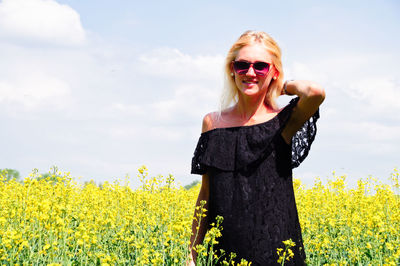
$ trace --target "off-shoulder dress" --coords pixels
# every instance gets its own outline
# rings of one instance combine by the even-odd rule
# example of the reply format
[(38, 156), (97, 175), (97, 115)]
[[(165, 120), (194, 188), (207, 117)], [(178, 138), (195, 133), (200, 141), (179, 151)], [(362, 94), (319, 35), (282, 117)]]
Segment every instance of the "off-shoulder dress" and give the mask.
[(276, 265), (278, 259), (277, 248), (284, 248), (282, 241), (290, 239), (295, 242), (296, 246), (291, 248), (295, 255), (284, 265), (304, 265), (306, 256), (304, 249), (292, 181), (292, 169), (298, 166), (306, 158), (316, 134), (316, 122), (319, 117), (319, 110), (300, 128), (292, 138), (291, 144), (287, 144), (282, 137), (281, 133), (299, 99), (297, 96), (273, 118), (263, 123), (247, 126), (223, 128), (218, 128), (202, 133), (197, 144), (192, 161), (191, 174), (208, 174), (210, 194), (208, 216), (211, 224), (217, 215), (223, 216), (222, 231), (222, 237), (218, 239), (219, 243), (214, 249), (222, 249), (227, 253), (234, 252), (237, 256), (235, 260), (239, 262), (241, 258), (252, 261), (252, 265)]

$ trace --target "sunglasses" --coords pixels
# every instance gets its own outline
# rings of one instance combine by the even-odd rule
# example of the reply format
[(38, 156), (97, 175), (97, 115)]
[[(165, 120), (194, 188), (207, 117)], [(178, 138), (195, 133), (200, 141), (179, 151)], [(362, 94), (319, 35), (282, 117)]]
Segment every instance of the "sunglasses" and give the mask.
[(260, 76), (264, 76), (269, 72), (270, 66), (272, 64), (269, 63), (258, 61), (254, 63), (252, 63), (245, 61), (233, 61), (233, 68), (236, 73), (240, 75), (243, 75), (247, 73), (250, 67), (253, 67), (253, 69), (256, 75)]

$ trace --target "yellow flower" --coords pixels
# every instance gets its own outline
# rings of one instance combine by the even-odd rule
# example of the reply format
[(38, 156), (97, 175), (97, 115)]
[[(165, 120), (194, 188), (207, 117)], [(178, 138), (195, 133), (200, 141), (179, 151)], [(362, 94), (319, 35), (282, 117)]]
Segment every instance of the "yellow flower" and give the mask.
[[(93, 181), (83, 185), (71, 178), (69, 173), (51, 171), (50, 176), (54, 175), (53, 179), (37, 179), (39, 173), (33, 173), (21, 183), (0, 177), (0, 260), (7, 264), (17, 261), (23, 261), (29, 265), (41, 260), (45, 266), (61, 262), (83, 264), (97, 260), (103, 265), (121, 265), (129, 263), (136, 265), (177, 265), (186, 261), (193, 217), (197, 222), (207, 217), (206, 202), (197, 207), (198, 216), (192, 217), (201, 184), (187, 190), (173, 183), (173, 178), (165, 178), (161, 176), (149, 177), (147, 168), (143, 165), (138, 172), (140, 188), (130, 187), (128, 178), (105, 183), (98, 187)], [(347, 188), (345, 176), (340, 177), (335, 175), (327, 183), (318, 178), (312, 187), (308, 188), (298, 180), (293, 181), (299, 218), (303, 235), (304, 246), (309, 265), (319, 264), (321, 260), (332, 265), (346, 265), (360, 261), (367, 265), (395, 265), (400, 256), (398, 233), (400, 226), (400, 197), (395, 192), (396, 187), (383, 184), (379, 180), (371, 178), (360, 180), (354, 188)], [(196, 247), (200, 260), (207, 261), (208, 257), (218, 260), (218, 253), (209, 253), (211, 245), (215, 246), (224, 233), (221, 221), (210, 221), (213, 225), (205, 237), (202, 245)], [(276, 251), (283, 264), (292, 259), (298, 244), (288, 239)], [(234, 254), (226, 254), (226, 258), (232, 258), (221, 262), (225, 265), (247, 265), (235, 260)], [(398, 178), (398, 170), (394, 177)]]

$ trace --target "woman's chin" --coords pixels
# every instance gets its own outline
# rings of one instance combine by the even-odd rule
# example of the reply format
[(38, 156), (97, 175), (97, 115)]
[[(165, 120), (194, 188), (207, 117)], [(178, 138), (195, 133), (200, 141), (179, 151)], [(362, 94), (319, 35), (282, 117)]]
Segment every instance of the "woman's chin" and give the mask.
[(253, 96), (258, 94), (261, 92), (256, 88), (242, 88), (242, 90), (241, 90), (244, 95), (249, 96)]

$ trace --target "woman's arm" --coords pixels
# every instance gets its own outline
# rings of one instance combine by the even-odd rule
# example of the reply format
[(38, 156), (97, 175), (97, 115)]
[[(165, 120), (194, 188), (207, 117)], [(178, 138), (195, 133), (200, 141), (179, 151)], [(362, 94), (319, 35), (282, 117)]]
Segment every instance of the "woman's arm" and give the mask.
[[(206, 213), (207, 216), (201, 218), (200, 225), (196, 219), (199, 215), (201, 206), (201, 201), (206, 201), (206, 204), (202, 207), (208, 210), (209, 193), (209, 178), (207, 174), (202, 175), (202, 183), (201, 187), (196, 204), (194, 215), (194, 218), (192, 224), (192, 235), (190, 239), (189, 251), (190, 251), (189, 261), (190, 265), (194, 265), (197, 257), (197, 253), (193, 249), (195, 246), (202, 243), (207, 230), (208, 220), (208, 213)], [(203, 119), (202, 126), (202, 133), (212, 129), (212, 113), (206, 115)]]
[(299, 100), (296, 107), (294, 108), (291, 116), (287, 124), (282, 132), (282, 136), (286, 142), (286, 143), (290, 144), (292, 136), (296, 133), (309, 118), (316, 112), (318, 108), (325, 98), (325, 92), (323, 88), (319, 85), (315, 83), (309, 81), (301, 80), (296, 80), (287, 82), (286, 87), (286, 91), (288, 95), (295, 95), (299, 96)]
[(207, 230), (208, 220), (208, 215), (209, 214), (205, 213), (207, 216), (201, 217), (200, 224), (198, 222), (200, 211), (201, 201), (206, 201), (206, 204), (202, 207), (208, 210), (209, 190), (209, 178), (207, 174), (202, 176), (202, 183), (200, 191), (198, 197), (194, 214), (194, 217), (192, 225), (192, 235), (190, 239), (190, 246), (189, 244), (190, 255), (189, 259), (193, 261), (189, 263), (195, 263), (197, 256), (197, 252), (193, 250), (195, 246), (202, 243)]

